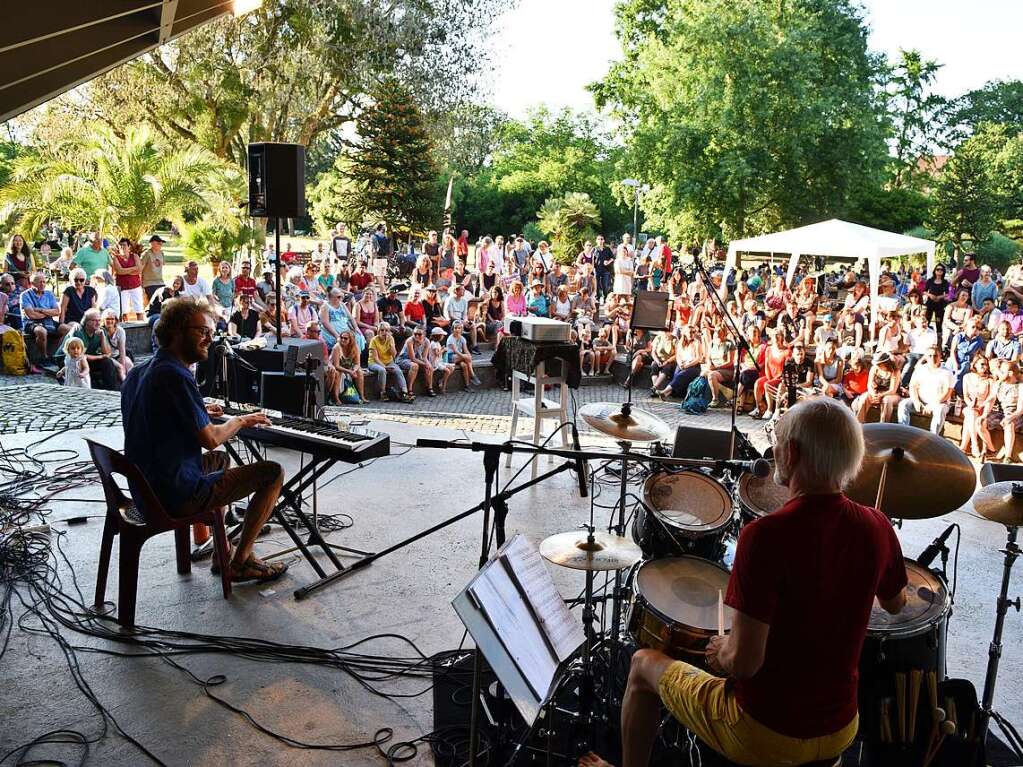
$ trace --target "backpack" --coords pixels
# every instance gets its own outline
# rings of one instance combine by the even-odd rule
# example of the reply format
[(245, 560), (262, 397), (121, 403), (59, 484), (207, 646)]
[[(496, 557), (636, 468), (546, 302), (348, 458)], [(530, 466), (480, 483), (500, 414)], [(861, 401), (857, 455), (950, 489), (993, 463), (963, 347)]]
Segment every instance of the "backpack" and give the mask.
[(0, 337), (0, 345), (2, 345), (2, 356), (3, 368), (7, 374), (19, 376), (28, 375), (30, 367), (25, 343), (22, 331), (15, 329), (7, 329)]
[(683, 412), (690, 414), (702, 414), (706, 412), (711, 399), (711, 394), (709, 384), (705, 376), (700, 376), (690, 383), (683, 401), (680, 408)]

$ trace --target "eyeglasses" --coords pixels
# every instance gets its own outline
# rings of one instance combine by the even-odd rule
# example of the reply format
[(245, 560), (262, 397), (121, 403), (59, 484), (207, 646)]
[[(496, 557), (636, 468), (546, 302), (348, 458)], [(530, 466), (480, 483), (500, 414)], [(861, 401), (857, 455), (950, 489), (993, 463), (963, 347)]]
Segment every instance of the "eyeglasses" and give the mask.
[(189, 329), (201, 331), (202, 335), (206, 338), (212, 338), (214, 334), (213, 330), (207, 326), (202, 326), (189, 326), (188, 325)]

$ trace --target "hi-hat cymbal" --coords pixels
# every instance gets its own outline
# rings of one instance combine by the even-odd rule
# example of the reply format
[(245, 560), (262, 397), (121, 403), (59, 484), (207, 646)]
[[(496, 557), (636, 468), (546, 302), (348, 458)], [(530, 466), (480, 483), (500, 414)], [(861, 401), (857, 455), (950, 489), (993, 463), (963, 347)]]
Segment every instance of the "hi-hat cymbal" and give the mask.
[[(1008, 481), (1003, 481), (989, 485), (979, 490), (973, 497), (973, 504), (977, 513), (985, 518), (1009, 527), (1016, 527), (1023, 526), (1023, 483)], [(1013, 492), (1014, 488), (1018, 488), (1017, 493)]]
[(588, 537), (585, 530), (556, 534), (544, 539), (538, 547), (542, 556), (553, 563), (571, 569), (597, 571), (620, 570), (631, 566), (641, 559), (642, 551), (634, 542), (628, 539), (601, 532), (595, 532), (592, 544), (588, 542)]
[(627, 415), (622, 412), (623, 406), (619, 403), (587, 403), (577, 411), (585, 422), (601, 433), (622, 440), (633, 442), (668, 441), (672, 439), (671, 428), (664, 421), (649, 413), (635, 408)]
[(864, 424), (865, 453), (861, 471), (846, 490), (848, 497), (860, 503), (873, 506), (876, 502), (882, 467), (888, 465), (880, 510), (890, 517), (905, 519), (927, 519), (941, 516), (959, 508), (969, 500), (976, 487), (976, 472), (966, 455), (949, 441), (928, 431), (914, 427), (887, 423)]

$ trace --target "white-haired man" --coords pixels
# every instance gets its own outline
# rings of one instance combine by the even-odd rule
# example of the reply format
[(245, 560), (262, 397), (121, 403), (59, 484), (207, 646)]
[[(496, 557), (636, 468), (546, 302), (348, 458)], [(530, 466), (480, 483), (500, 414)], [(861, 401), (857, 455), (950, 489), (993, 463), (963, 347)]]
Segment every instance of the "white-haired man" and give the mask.
[[(652, 650), (639, 650), (633, 657), (622, 713), (624, 767), (646, 766), (661, 720), (661, 703), (702, 741), (731, 760), (745, 765), (831, 764), (853, 740), (857, 731), (857, 667), (874, 596), (889, 613), (898, 613), (905, 604), (906, 573), (900, 547), (889, 522), (878, 510), (855, 504), (841, 490), (857, 472), (865, 449), (861, 428), (848, 408), (831, 398), (819, 397), (800, 401), (779, 419), (776, 428), (776, 481), (789, 488), (790, 500), (780, 510), (743, 528), (725, 601), (734, 611), (730, 635), (711, 639), (706, 662), (720, 677)], [(592, 753), (580, 760), (580, 765), (603, 765)]]

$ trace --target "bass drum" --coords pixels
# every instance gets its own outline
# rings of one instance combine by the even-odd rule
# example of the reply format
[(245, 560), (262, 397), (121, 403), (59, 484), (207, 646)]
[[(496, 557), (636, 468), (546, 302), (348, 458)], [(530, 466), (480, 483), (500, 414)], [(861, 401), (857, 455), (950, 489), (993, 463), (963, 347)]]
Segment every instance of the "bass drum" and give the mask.
[(724, 541), (733, 524), (733, 510), (732, 499), (725, 487), (714, 478), (698, 471), (686, 471), (677, 473), (660, 473), (649, 476), (643, 487), (643, 503), (637, 511), (632, 527), (632, 537), (648, 558), (693, 555), (716, 561), (720, 560), (724, 552)]
[(927, 700), (927, 673), (934, 672), (939, 683), (945, 676), (947, 622), (951, 612), (951, 597), (945, 583), (939, 575), (911, 560), (905, 560), (908, 582), (905, 591), (907, 605), (895, 616), (883, 610), (875, 598), (861, 655), (859, 670), (859, 702), (861, 722), (860, 733), (873, 742), (880, 742), (880, 708), (882, 700), (896, 697), (896, 674), (906, 674), (907, 700), (912, 670), (923, 671), (920, 700)]
[(770, 461), (771, 470), (767, 477), (757, 477), (750, 473), (743, 473), (738, 483), (737, 494), (743, 522), (750, 522), (770, 514), (784, 506), (789, 501), (789, 491), (787, 487), (777, 484), (774, 480), (774, 462)]
[[(639, 647), (659, 650), (672, 657), (705, 669), (705, 651), (710, 638), (718, 633), (718, 598), (727, 591), (729, 573), (724, 567), (697, 557), (684, 556), (647, 561), (638, 568), (633, 584), (633, 596), (627, 625), (630, 635)], [(733, 610), (724, 606), (724, 631), (730, 632)]]

